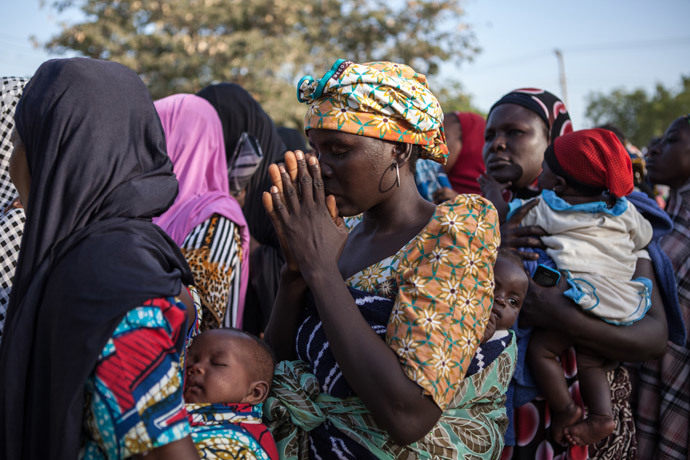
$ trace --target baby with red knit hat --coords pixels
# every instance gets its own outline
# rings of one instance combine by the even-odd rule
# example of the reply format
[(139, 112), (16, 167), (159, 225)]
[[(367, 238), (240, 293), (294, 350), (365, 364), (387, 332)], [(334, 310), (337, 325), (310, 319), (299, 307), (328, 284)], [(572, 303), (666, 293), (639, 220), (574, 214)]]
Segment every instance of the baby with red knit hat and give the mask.
[[(569, 285), (569, 289), (564, 293), (585, 311), (608, 322), (622, 326), (630, 325), (643, 317), (651, 305), (652, 282), (646, 278), (633, 279), (637, 258), (650, 258), (645, 249), (652, 238), (652, 226), (625, 197), (633, 191), (632, 163), (626, 150), (614, 134), (604, 129), (587, 129), (559, 136), (547, 149), (538, 182), (541, 192), (539, 200), (522, 221), (522, 225), (539, 225), (549, 234), (541, 238), (551, 258)], [(550, 407), (554, 439), (560, 443), (564, 437), (572, 444), (587, 445), (597, 442), (612, 433), (615, 427), (612, 411), (610, 388), (606, 376), (607, 361), (578, 346), (577, 359), (580, 389), (588, 414), (584, 421), (582, 410), (573, 400), (568, 389), (559, 359), (560, 354), (574, 344), (574, 340), (566, 335), (543, 329), (536, 329), (532, 334), (527, 353), (527, 359), (536, 381)], [(495, 203), (500, 212), (502, 207), (511, 213), (527, 202), (513, 199), (507, 207), (502, 197), (503, 184), (483, 182), (482, 187), (487, 197)]]

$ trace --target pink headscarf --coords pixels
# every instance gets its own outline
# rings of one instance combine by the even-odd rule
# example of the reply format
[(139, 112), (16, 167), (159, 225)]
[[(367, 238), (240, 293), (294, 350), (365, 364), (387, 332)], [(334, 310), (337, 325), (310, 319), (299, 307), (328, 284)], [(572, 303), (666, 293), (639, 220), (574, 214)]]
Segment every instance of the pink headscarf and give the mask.
[(179, 182), (179, 194), (171, 207), (164, 214), (152, 220), (167, 232), (179, 246), (194, 228), (215, 214), (228, 218), (240, 227), (243, 253), (237, 323), (235, 327), (241, 326), (248, 280), (249, 250), (249, 232), (246, 221), (239, 204), (229, 193), (227, 165), (221, 121), (212, 105), (203, 98), (189, 94), (176, 94), (154, 102), (165, 132), (168, 154), (173, 164), (173, 168)]

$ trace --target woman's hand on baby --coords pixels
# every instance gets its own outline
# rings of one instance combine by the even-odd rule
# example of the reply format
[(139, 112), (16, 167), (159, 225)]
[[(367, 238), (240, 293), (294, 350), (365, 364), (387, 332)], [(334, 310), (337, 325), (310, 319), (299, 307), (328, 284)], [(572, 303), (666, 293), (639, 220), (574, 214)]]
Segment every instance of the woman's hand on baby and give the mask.
[(289, 268), (295, 271), (300, 270), (304, 276), (326, 263), (336, 263), (347, 239), (347, 232), (343, 220), (338, 214), (335, 198), (331, 195), (325, 196), (319, 163), (316, 157), (311, 155), (306, 156), (300, 151), (285, 153), (285, 164), (269, 166), (269, 172), (273, 185), (270, 192), (265, 192), (263, 197), (264, 205), (274, 225)]
[(546, 287), (542, 286), (530, 279), (530, 285), (521, 310), (520, 309), (519, 324), (522, 327), (540, 327), (550, 329), (554, 329), (554, 325), (567, 323), (563, 316), (574, 311), (577, 308), (571, 300), (562, 294), (569, 288), (566, 275), (562, 273), (558, 283), (554, 286), (550, 287)]
[(507, 222), (501, 226), (501, 246), (513, 250), (525, 260), (537, 260), (539, 256), (538, 254), (521, 250), (520, 248), (532, 248), (547, 249), (541, 239), (542, 236), (548, 236), (547, 232), (541, 226), (520, 226), (521, 221), (532, 208), (537, 205), (538, 200), (534, 200), (519, 208)]

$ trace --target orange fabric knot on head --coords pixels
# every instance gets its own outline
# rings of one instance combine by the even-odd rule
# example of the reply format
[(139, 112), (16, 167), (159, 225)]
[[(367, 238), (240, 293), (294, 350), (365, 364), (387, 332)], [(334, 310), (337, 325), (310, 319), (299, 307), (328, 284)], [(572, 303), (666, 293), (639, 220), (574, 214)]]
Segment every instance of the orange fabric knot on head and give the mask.
[(321, 79), (315, 80), (310, 76), (303, 77), (298, 84), (298, 100), (310, 104), (305, 119), (305, 131), (316, 128), (336, 130), (365, 136), (422, 146), (422, 157), (444, 164), (448, 154), (443, 127), (443, 112), (439, 102), (429, 89), (425, 76), (416, 72), (410, 66), (388, 62), (376, 62), (359, 64), (339, 59)]

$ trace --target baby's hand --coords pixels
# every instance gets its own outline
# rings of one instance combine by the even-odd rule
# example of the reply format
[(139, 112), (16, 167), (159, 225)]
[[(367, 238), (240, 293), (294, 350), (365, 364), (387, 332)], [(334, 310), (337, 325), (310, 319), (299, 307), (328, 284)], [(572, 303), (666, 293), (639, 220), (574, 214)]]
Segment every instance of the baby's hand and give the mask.
[(504, 193), (511, 184), (511, 182), (501, 183), (491, 176), (484, 173), (478, 178), (478, 183), (480, 184), (482, 195), (492, 202), (498, 213), (500, 223), (503, 224), (506, 220), (509, 209)]
[(480, 186), (483, 195), (490, 198), (490, 195), (502, 196), (504, 191), (509, 188), (512, 184), (512, 182), (508, 182), (502, 183), (497, 181), (494, 177), (489, 175), (484, 172), (477, 180)]

